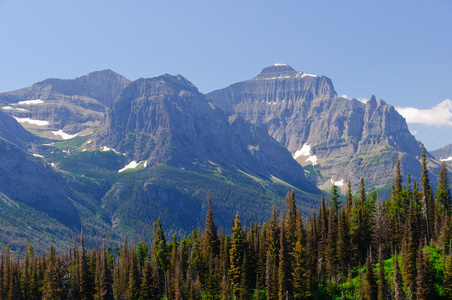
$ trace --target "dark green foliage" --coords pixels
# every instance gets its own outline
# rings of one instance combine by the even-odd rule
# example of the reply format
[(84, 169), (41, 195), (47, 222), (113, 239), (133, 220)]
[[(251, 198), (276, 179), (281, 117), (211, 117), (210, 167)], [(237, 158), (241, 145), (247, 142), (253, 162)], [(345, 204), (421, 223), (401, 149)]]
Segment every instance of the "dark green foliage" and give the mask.
[[(160, 217), (154, 224), (152, 246), (143, 241), (131, 246), (126, 238), (122, 245), (113, 249), (109, 245), (95, 250), (85, 246), (85, 232), (81, 237), (79, 247), (77, 238), (70, 250), (59, 255), (53, 245), (50, 251), (37, 256), (33, 247), (27, 247), (23, 260), (17, 259), (7, 246), (5, 253), (0, 253), (0, 299), (228, 299), (232, 297), (239, 299), (406, 299), (451, 299), (452, 259), (445, 251), (450, 251), (451, 217), (445, 210), (433, 220), (434, 236), (429, 245), (425, 242), (428, 221), (418, 184), (409, 182), (381, 204), (372, 192), (367, 196), (362, 179), (359, 197), (353, 197), (349, 191), (345, 208), (336, 209), (335, 204), (328, 207), (324, 201), (317, 213), (313, 213), (304, 221), (295, 203), (295, 195), (292, 191), (286, 195), (286, 210), (278, 217), (275, 205), (269, 220), (259, 225), (253, 221), (246, 229), (237, 214), (232, 228), (218, 231), (213, 214), (212, 202), (208, 193), (205, 229), (197, 228), (179, 241), (175, 235), (169, 244)], [(399, 267), (399, 255), (391, 253), (391, 249), (402, 249), (402, 263)], [(433, 211), (439, 211), (439, 201), (432, 202)], [(378, 269), (372, 259), (378, 253)], [(431, 187), (428, 192), (432, 196)]]

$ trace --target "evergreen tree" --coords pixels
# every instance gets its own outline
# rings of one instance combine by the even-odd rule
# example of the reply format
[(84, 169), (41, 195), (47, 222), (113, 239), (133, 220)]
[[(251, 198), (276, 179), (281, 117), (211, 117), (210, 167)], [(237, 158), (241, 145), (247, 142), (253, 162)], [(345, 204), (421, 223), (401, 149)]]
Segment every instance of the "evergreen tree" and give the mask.
[(340, 195), (338, 186), (334, 185), (331, 188), (330, 192), (332, 196), (330, 204), (330, 207), (334, 207), (334, 208), (337, 212), (341, 206), (341, 204), (339, 200)]
[(156, 275), (155, 275), (153, 270), (155, 269), (151, 264), (151, 263), (148, 259), (145, 263), (145, 265), (143, 275), (143, 279), (140, 291), (140, 300), (155, 299), (159, 299), (163, 296), (160, 293)]
[(383, 300), (387, 299), (388, 293), (387, 288), (387, 284), (385, 274), (383, 256), (382, 248), (380, 246), (379, 250), (378, 265), (379, 263), (378, 270), (378, 294), (377, 299), (379, 300)]
[(245, 234), (244, 234), (241, 223), (239, 218), (239, 214), (237, 213), (234, 221), (234, 225), (232, 229), (232, 233), (230, 253), (230, 277), (233, 295), (236, 297), (240, 297), (241, 282), (244, 270), (243, 269), (243, 259), (245, 254), (246, 246)]
[(81, 241), (81, 251), (79, 254), (79, 264), (78, 268), (79, 272), (79, 291), (81, 300), (85, 300), (92, 299), (93, 292), (92, 285), (91, 277), (88, 260), (86, 255), (86, 251), (84, 243), (83, 232), (82, 232), (80, 237)]
[(134, 251), (132, 247), (132, 250), (130, 254), (129, 274), (128, 295), (128, 299), (131, 300), (138, 300), (140, 295), (141, 276), (138, 267), (138, 263), (137, 256), (135, 250)]
[(399, 263), (397, 259), (397, 251), (394, 255), (394, 261), (393, 259), (394, 267), (394, 299), (397, 300), (401, 300), (405, 299), (405, 294), (403, 290), (402, 283), (402, 276), (400, 273)]
[(213, 213), (211, 199), (210, 195), (210, 191), (208, 191), (207, 199), (208, 203), (207, 208), (207, 213), (206, 217), (205, 228), (202, 238), (202, 247), (203, 255), (205, 259), (219, 255), (219, 241)]
[(112, 285), (113, 281), (110, 268), (108, 263), (107, 256), (105, 250), (105, 246), (103, 245), (101, 253), (101, 258), (102, 262), (101, 267), (100, 288), (100, 299), (105, 300), (114, 300), (114, 296), (113, 289)]
[(280, 239), (279, 263), (278, 270), (278, 290), (279, 288), (278, 298), (281, 300), (285, 299), (292, 298), (292, 286), (291, 270), (290, 266), (291, 264), (287, 247), (287, 243), (286, 238), (284, 222), (281, 222)]
[(451, 204), (451, 198), (450, 187), (448, 176), (448, 172), (446, 164), (444, 160), (441, 165), (441, 167), (438, 178), (438, 183), (436, 196), (436, 200), (440, 209), (440, 210), (448, 212), (450, 212)]
[(331, 206), (329, 209), (328, 226), (327, 245), (326, 254), (325, 259), (326, 257), (326, 266), (330, 277), (332, 277), (336, 271), (337, 263), (337, 240), (338, 238), (337, 215), (335, 206)]
[(417, 296), (417, 300), (426, 300), (435, 298), (433, 287), (433, 282), (431, 266), (430, 261), (428, 255), (424, 254), (422, 250), (422, 246), (419, 247), (417, 262), (417, 276), (416, 280), (417, 290), (416, 294)]
[(443, 284), (444, 284), (445, 295), (447, 299), (452, 299), (452, 250), (449, 250), (449, 255), (447, 255), (445, 260), (446, 260)]
[(402, 191), (402, 180), (401, 171), (400, 160), (399, 156), (397, 156), (396, 165), (396, 173), (393, 185), (392, 196), (394, 198), (398, 197), (399, 195)]
[(375, 279), (374, 270), (374, 265), (372, 262), (371, 253), (369, 250), (369, 255), (367, 256), (366, 265), (365, 286), (365, 299), (370, 300), (377, 300), (378, 292), (378, 287)]
[(407, 246), (406, 246), (404, 258), (405, 280), (410, 292), (414, 294), (416, 291), (416, 282), (417, 270), (416, 266), (417, 246), (419, 243), (418, 223), (417, 214), (414, 207), (413, 202), (410, 203), (407, 230)]
[(353, 205), (352, 201), (353, 197), (352, 198), (351, 182), (352, 181), (348, 180), (347, 185), (346, 202), (346, 208), (347, 220), (350, 226), (350, 224), (352, 209), (352, 205)]

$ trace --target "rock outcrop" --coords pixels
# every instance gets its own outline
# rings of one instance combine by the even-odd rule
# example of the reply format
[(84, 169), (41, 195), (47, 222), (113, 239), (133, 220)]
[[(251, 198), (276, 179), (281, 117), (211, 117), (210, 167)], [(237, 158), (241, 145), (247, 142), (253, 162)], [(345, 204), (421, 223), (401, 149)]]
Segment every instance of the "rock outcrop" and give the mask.
[(104, 70), (90, 73), (75, 79), (66, 80), (60, 79), (48, 79), (34, 84), (30, 87), (0, 94), (0, 103), (2, 111), (17, 118), (27, 128), (38, 134), (52, 138), (56, 137), (50, 132), (61, 130), (69, 134), (74, 134), (84, 130), (97, 128), (105, 113), (123, 88), (130, 84), (129, 80), (110, 70)]
[[(384, 187), (391, 183), (394, 172), (395, 161), (398, 155), (402, 162), (403, 175), (411, 174), (416, 180), (420, 176), (420, 158), (422, 146), (409, 132), (405, 119), (390, 105), (381, 100), (377, 102), (374, 96), (366, 103), (338, 97), (330, 79), (323, 76), (318, 76), (296, 71), (288, 65), (277, 64), (266, 68), (256, 77), (207, 94), (208, 98), (228, 111), (236, 114), (257, 125), (264, 125), (268, 130), (269, 134), (286, 147), (301, 164), (306, 167), (311, 177), (316, 179), (318, 185), (327, 188), (334, 183), (341, 185), (349, 179), (356, 188), (360, 178), (365, 178), (367, 184), (373, 187)], [(429, 156), (429, 166), (435, 173), (438, 165), (432, 156)]]
[(198, 91), (196, 87), (182, 76), (164, 75), (156, 78), (136, 80), (123, 90), (112, 106), (94, 140), (93, 147), (108, 147), (129, 155), (131, 160), (146, 161), (148, 166), (164, 164), (180, 168), (193, 169), (199, 166), (208, 166), (227, 165), (234, 166), (248, 173), (261, 178), (270, 179), (274, 176), (304, 190), (318, 191), (313, 185), (307, 182), (302, 167), (295, 162), (288, 151), (266, 133), (265, 128), (253, 125), (234, 115), (229, 115), (222, 109), (216, 106)]

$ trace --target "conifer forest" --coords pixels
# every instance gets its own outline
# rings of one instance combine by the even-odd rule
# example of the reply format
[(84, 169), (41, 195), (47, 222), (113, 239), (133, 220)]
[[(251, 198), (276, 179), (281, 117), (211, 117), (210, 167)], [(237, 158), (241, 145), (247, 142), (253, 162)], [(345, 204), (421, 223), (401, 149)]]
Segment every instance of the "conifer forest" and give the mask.
[(402, 181), (399, 159), (389, 199), (378, 199), (375, 191), (366, 192), (365, 181), (361, 178), (359, 194), (353, 195), (349, 182), (344, 201), (340, 201), (339, 188), (333, 185), (330, 201), (323, 200), (319, 209), (304, 220), (297, 208), (294, 192), (286, 194), (286, 211), (278, 212), (273, 208), (271, 219), (261, 224), (243, 224), (237, 213), (232, 228), (217, 228), (209, 194), (205, 226), (200, 227), (187, 236), (167, 238), (160, 219), (153, 225), (153, 241), (135, 243), (126, 239), (121, 246), (111, 246), (107, 237), (103, 244), (91, 249), (85, 246), (82, 232), (62, 254), (51, 245), (46, 253), (36, 253), (31, 244), (20, 258), (7, 248), (0, 256), (0, 299), (306, 299), (419, 299), (452, 299), (452, 224), (451, 201), (447, 168), (443, 162), (435, 193), (428, 177), (424, 151), (421, 182)]

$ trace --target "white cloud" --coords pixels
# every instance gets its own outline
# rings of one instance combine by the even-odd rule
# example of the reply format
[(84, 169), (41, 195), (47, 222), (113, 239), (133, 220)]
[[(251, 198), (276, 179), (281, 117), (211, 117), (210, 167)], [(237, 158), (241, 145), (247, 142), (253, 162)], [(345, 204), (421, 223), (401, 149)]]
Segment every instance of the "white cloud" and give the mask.
[(365, 104), (371, 99), (363, 98), (358, 98), (357, 100)]
[(345, 94), (341, 95), (343, 96), (339, 96), (342, 98), (349, 99), (347, 95)]
[(396, 110), (406, 119), (407, 123), (416, 124), (420, 124), (442, 126), (440, 125), (452, 126), (452, 100), (446, 99), (435, 106), (429, 109), (420, 109), (412, 107), (397, 107)]
[(417, 135), (418, 133), (418, 131), (414, 130), (410, 130), (410, 133), (413, 135)]

